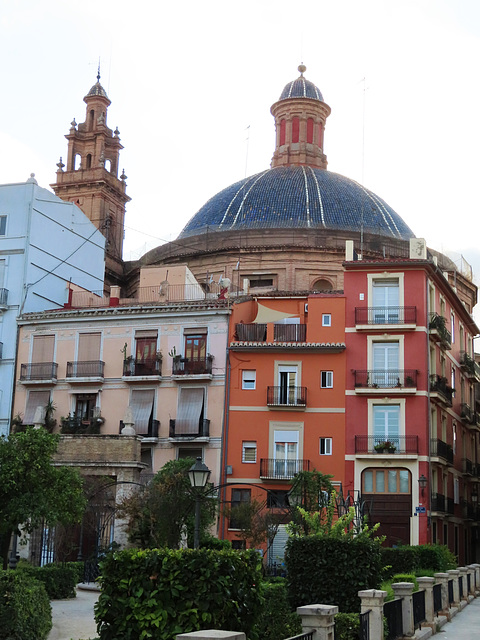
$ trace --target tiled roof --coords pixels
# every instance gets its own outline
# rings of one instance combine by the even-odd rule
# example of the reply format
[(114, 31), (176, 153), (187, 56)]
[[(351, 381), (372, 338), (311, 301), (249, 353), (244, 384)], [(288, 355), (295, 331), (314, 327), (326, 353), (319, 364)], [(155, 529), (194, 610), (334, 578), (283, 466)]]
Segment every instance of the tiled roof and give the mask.
[(86, 97), (95, 96), (100, 96), (104, 97), (108, 99), (106, 92), (98, 80), (91, 88), (88, 93)]
[(406, 239), (415, 236), (411, 230), (394, 210), (379, 197), (356, 182), (336, 173), (307, 166), (289, 166), (272, 168), (242, 180), (224, 189), (208, 201), (186, 225), (179, 237), (183, 238), (213, 231), (220, 231), (271, 228), (309, 228), (360, 231), (363, 225), (364, 232), (393, 238)]
[(310, 81), (305, 79), (303, 75), (286, 85), (281, 94), (279, 100), (294, 98), (308, 98), (324, 102), (323, 97), (319, 89)]

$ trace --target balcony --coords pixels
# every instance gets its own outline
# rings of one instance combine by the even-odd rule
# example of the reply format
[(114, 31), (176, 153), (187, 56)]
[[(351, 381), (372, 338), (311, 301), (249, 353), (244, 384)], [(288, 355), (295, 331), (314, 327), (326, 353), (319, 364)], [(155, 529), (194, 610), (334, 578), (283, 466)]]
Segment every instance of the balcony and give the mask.
[(102, 361), (73, 361), (71, 362), (67, 362), (66, 377), (70, 383), (88, 381), (86, 382), (103, 381), (104, 377), (104, 369), (105, 363)]
[(306, 324), (274, 324), (274, 342), (306, 342)]
[(123, 377), (126, 382), (143, 382), (147, 377), (149, 381), (153, 380), (160, 380), (161, 376), (161, 359), (137, 360), (131, 356), (124, 360), (123, 365)]
[(70, 415), (61, 419), (61, 425), (60, 430), (61, 434), (80, 435), (96, 435), (100, 434), (100, 427), (105, 420), (100, 416), (89, 418), (84, 418)]
[(438, 400), (449, 406), (452, 406), (453, 390), (448, 384), (447, 379), (436, 374), (432, 374), (430, 377), (430, 393), (435, 395)]
[(461, 418), (465, 420), (467, 423), (472, 424), (476, 424), (476, 417), (475, 413), (471, 407), (466, 403), (462, 403), (461, 406)]
[(172, 376), (181, 376), (183, 380), (186, 376), (195, 376), (195, 379), (202, 377), (212, 378), (212, 370), (213, 356), (209, 354), (205, 357), (201, 358), (189, 358), (180, 356), (176, 356), (173, 358), (172, 371)]
[(8, 305), (8, 290), (4, 288), (0, 288), (0, 310), (4, 310), (7, 309)]
[(270, 458), (266, 459), (262, 458), (260, 461), (260, 478), (266, 480), (290, 480), (297, 474), (302, 471), (309, 471), (310, 467), (310, 460), (287, 460), (283, 459), (279, 460)]
[(469, 377), (477, 377), (477, 369), (476, 364), (473, 358), (465, 351), (460, 351), (460, 365), (463, 370), (467, 375)]
[(385, 438), (374, 436), (369, 436), (357, 435), (355, 438), (355, 454), (407, 455), (418, 455), (418, 436), (414, 435), (406, 436), (393, 436), (388, 438), (388, 442), (394, 445), (395, 449), (391, 448), (386, 452), (378, 446), (385, 442)]
[(431, 439), (431, 456), (441, 458), (449, 464), (453, 465), (454, 455), (452, 446), (439, 439)]
[(431, 511), (446, 513), (446, 500), (444, 494), (434, 493), (432, 494)]
[(169, 428), (169, 438), (186, 438), (209, 437), (210, 423), (210, 419), (199, 419), (198, 430), (195, 432), (185, 433), (183, 429), (181, 433), (179, 433), (176, 427), (176, 419), (170, 419)]
[(394, 391), (402, 393), (415, 393), (417, 385), (417, 370), (374, 370), (354, 370), (354, 379), (355, 391), (358, 393), (373, 392), (377, 389), (382, 390), (388, 389)]
[(470, 475), (470, 476), (474, 475), (474, 466), (471, 460), (467, 458), (463, 458), (462, 461), (462, 471), (464, 475)]
[(366, 327), (370, 330), (377, 325), (379, 329), (389, 325), (402, 325), (403, 329), (416, 327), (416, 306), (408, 306), (406, 307), (355, 307), (355, 322), (357, 329)]
[(235, 330), (237, 341), (248, 342), (265, 342), (267, 338), (267, 323), (259, 324), (251, 323), (253, 324), (248, 324), (238, 323)]
[[(160, 425), (160, 420), (151, 420), (148, 425), (148, 429), (147, 433), (143, 433), (139, 434), (142, 438), (149, 438), (158, 439), (158, 433)], [(119, 424), (119, 432), (121, 435), (123, 429), (125, 425), (122, 419)]]
[(429, 328), (432, 338), (440, 342), (442, 346), (446, 349), (451, 349), (451, 343), (452, 339), (450, 331), (446, 327), (446, 319), (442, 316), (435, 313), (430, 313), (429, 322)]
[(20, 381), (24, 383), (53, 383), (57, 381), (57, 376), (58, 364), (53, 362), (45, 362), (41, 363), (33, 363), (21, 364)]
[(463, 500), (462, 503), (462, 516), (464, 519), (473, 520), (477, 520), (477, 507), (472, 504), (473, 503), (466, 501), (468, 500)]
[(307, 387), (292, 387), (270, 386), (267, 389), (267, 405), (271, 407), (285, 407), (298, 409), (299, 408), (305, 408), (307, 403)]

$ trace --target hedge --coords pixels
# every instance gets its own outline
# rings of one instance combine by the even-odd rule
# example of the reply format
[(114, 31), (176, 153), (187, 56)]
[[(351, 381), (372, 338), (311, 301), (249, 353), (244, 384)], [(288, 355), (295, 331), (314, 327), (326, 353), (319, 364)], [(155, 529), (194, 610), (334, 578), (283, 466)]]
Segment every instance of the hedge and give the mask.
[(265, 601), (261, 618), (255, 627), (258, 636), (263, 640), (278, 640), (282, 638), (290, 638), (302, 632), (301, 617), (295, 612), (293, 612), (288, 602), (285, 579), (278, 578), (273, 581), (264, 583), (264, 593)]
[(50, 600), (71, 598), (76, 597), (76, 592), (75, 588), (77, 583), (78, 569), (75, 567), (57, 564), (49, 564), (42, 567), (35, 567), (24, 563), (18, 564), (17, 572), (30, 576), (44, 584), (48, 596)]
[(294, 608), (314, 602), (337, 605), (340, 611), (348, 613), (360, 611), (360, 600), (357, 594), (359, 590), (378, 588), (382, 579), (381, 547), (378, 541), (368, 538), (336, 538), (321, 536), (306, 536), (308, 537), (290, 538), (287, 543), (285, 559), (287, 568), (287, 581), (290, 604)]
[(393, 548), (382, 548), (382, 559), (385, 569), (385, 579), (391, 578), (395, 573), (414, 573), (419, 569), (429, 569), (435, 572), (445, 571), (456, 567), (456, 559), (454, 555), (446, 546), (431, 544), (412, 546), (405, 545)]
[(128, 549), (110, 554), (100, 564), (101, 575), (99, 579), (102, 590), (95, 608), (95, 617), (100, 640), (141, 640), (152, 636), (157, 640), (171, 640), (176, 634), (214, 628), (245, 632), (250, 640), (256, 640), (255, 624), (261, 615), (264, 601), (261, 571), (261, 560), (258, 554), (251, 550), (243, 552), (202, 549), (174, 550), (164, 548), (142, 550)]
[(52, 627), (52, 617), (50, 603), (44, 585), (25, 573), (21, 573), (11, 571), (0, 571), (0, 640), (45, 640)]

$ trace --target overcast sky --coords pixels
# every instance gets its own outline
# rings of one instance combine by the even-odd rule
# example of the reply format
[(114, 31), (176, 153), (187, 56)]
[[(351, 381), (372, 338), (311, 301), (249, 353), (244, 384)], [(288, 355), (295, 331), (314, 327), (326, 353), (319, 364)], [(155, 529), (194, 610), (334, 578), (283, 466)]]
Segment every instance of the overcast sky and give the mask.
[(316, 83), (332, 110), (326, 126), (325, 147), (330, 169), (359, 181), (387, 201), (419, 237), (425, 237), (429, 246), (445, 252), (460, 252), (473, 265), (477, 283), (480, 270), (478, 198), (480, 133), (479, 122), (480, 1), (474, 0), (279, 0), (136, 2), (121, 0), (84, 0), (80, 3), (61, 0), (20, 0), (0, 3), (0, 65), (2, 84), (0, 112), (0, 183), (23, 182), (34, 172), (41, 187), (54, 183), (57, 159), (66, 157), (66, 135), (71, 120), (85, 121), (84, 96), (95, 82), (99, 56), (101, 60), (101, 82), (112, 102), (108, 112), (108, 126), (119, 129), (123, 146), (120, 163), (127, 175), (127, 191), (132, 200), (127, 209), (124, 257), (132, 260), (158, 244), (175, 238), (192, 215), (215, 193), (237, 180), (269, 167), (274, 147), (274, 127), (270, 109), (286, 83), (298, 76), (297, 65), (302, 61), (307, 65), (306, 77)]

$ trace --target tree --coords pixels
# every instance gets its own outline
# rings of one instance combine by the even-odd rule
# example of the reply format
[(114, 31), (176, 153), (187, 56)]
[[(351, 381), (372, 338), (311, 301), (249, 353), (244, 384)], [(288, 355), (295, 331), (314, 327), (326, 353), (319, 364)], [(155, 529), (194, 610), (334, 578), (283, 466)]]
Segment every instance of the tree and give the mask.
[[(183, 531), (187, 531), (187, 537), (190, 541), (193, 537), (195, 502), (195, 494), (192, 490), (188, 476), (188, 471), (195, 461), (190, 458), (168, 461), (145, 489), (135, 491), (122, 500), (116, 514), (127, 520), (127, 531), (130, 541), (144, 548), (152, 548), (166, 546), (172, 548), (178, 548), (181, 543)], [(213, 522), (216, 509), (216, 501), (206, 495), (201, 504), (201, 531), (206, 531)]]
[(244, 542), (245, 548), (250, 544), (250, 548), (255, 548), (264, 542), (273, 540), (279, 526), (285, 517), (284, 513), (275, 513), (273, 510), (266, 507), (265, 501), (261, 502), (255, 499), (239, 503), (235, 505), (225, 505), (223, 511), (223, 515), (230, 520), (231, 526), (238, 530), (236, 533), (236, 537)]
[(4, 568), (8, 560), (8, 551), (12, 534), (29, 533), (44, 523), (51, 526), (58, 523), (65, 524), (80, 521), (85, 507), (85, 500), (82, 489), (83, 481), (78, 471), (70, 468), (53, 466), (52, 461), (58, 445), (59, 436), (48, 433), (45, 429), (36, 429), (29, 426), (25, 431), (0, 438), (0, 547)]

